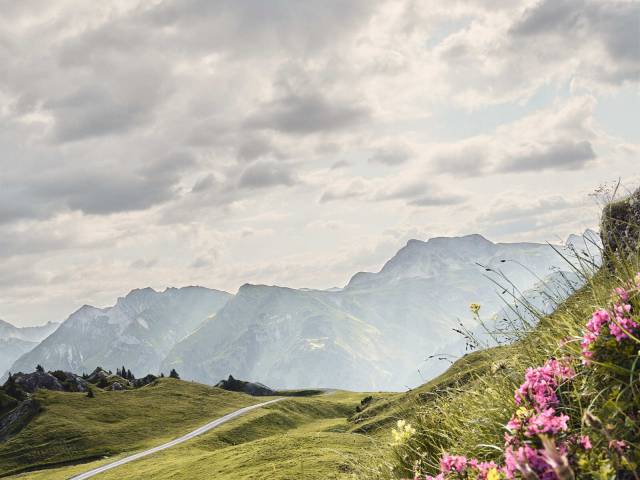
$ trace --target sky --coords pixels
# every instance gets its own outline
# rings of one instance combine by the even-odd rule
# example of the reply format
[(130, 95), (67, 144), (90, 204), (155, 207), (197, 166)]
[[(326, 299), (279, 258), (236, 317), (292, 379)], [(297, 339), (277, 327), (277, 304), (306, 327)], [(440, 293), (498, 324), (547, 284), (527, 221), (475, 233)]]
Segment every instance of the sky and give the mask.
[(87, 1), (0, 0), (0, 239), (0, 318), (20, 326), (62, 320), (83, 304), (110, 305), (133, 288), (202, 285), (234, 292), (245, 282), (317, 288), (342, 287), (357, 270), (377, 271), (408, 239), (480, 233), (494, 241), (560, 241), (570, 234), (597, 227), (600, 206), (594, 192), (621, 179), (627, 191), (640, 183), (640, 2), (623, 0), (329, 0), (306, 2), (291, 0), (201, 0)]

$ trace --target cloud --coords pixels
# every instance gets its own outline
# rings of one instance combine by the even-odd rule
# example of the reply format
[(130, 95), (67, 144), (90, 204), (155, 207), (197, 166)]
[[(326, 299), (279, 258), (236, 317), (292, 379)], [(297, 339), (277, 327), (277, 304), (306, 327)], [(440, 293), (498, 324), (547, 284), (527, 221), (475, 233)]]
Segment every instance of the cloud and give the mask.
[(441, 146), (439, 150), (433, 154), (432, 161), (432, 167), (434, 171), (442, 173), (450, 173), (460, 176), (478, 176), (486, 172), (489, 162), (489, 151), (488, 147), (489, 139), (482, 137), (480, 138), (463, 141), (450, 145)]
[(590, 142), (585, 140), (577, 142), (569, 140), (563, 140), (556, 143), (533, 146), (529, 151), (518, 156), (506, 159), (498, 167), (498, 171), (508, 172), (539, 171), (549, 169), (554, 169), (559, 170), (566, 169), (570, 170), (582, 168), (589, 162), (595, 159), (596, 155)]
[(247, 120), (246, 125), (250, 128), (275, 130), (295, 135), (301, 135), (339, 130), (355, 126), (364, 122), (369, 118), (368, 108), (358, 105), (350, 105), (343, 102), (331, 102), (319, 95), (299, 96), (293, 95), (288, 97), (276, 100), (265, 105), (256, 113)]
[(459, 177), (473, 177), (494, 174), (573, 170), (585, 168), (597, 163), (597, 154), (594, 145), (611, 142), (594, 125), (595, 98), (589, 96), (574, 96), (543, 109), (533, 112), (517, 121), (499, 126), (492, 133), (474, 136), (457, 142), (434, 145), (430, 160), (431, 171), (435, 173), (446, 173)]
[(380, 148), (373, 152), (368, 161), (371, 163), (378, 163), (390, 166), (400, 165), (407, 162), (412, 156), (412, 152), (407, 146), (401, 145), (388, 145)]
[(241, 189), (252, 188), (259, 189), (267, 187), (280, 186), (291, 186), (297, 183), (297, 179), (290, 165), (275, 161), (261, 161), (250, 165), (244, 169), (239, 178), (238, 185)]
[(65, 211), (80, 211), (87, 214), (104, 215), (129, 211), (144, 210), (172, 199), (182, 174), (193, 166), (193, 160), (187, 155), (170, 155), (149, 165), (131, 170), (111, 165), (91, 165), (84, 168), (73, 168), (47, 169), (29, 176), (10, 178), (0, 182), (0, 223), (23, 219), (48, 218)]
[(466, 197), (458, 192), (454, 193), (444, 193), (434, 186), (422, 181), (401, 182), (397, 180), (393, 182), (389, 182), (390, 186), (379, 189), (375, 196), (376, 201), (402, 200), (411, 206), (425, 207), (434, 206), (456, 205), (464, 202)]
[(342, 200), (360, 198), (366, 195), (369, 191), (370, 186), (368, 181), (362, 178), (356, 178), (349, 180), (342, 180), (334, 183), (324, 190), (319, 200), (319, 203), (326, 203), (338, 200)]

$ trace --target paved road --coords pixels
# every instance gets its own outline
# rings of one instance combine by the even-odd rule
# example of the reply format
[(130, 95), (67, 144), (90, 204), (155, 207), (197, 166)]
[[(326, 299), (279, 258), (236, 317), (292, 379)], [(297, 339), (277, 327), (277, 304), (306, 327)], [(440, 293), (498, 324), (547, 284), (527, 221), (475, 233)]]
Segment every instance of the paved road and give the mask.
[(203, 426), (179, 438), (153, 448), (121, 459), (104, 465), (73, 477), (69, 480), (81, 480), (88, 479), (106, 471), (155, 453), (175, 446), (207, 432), (229, 421), (256, 409), (284, 400), (286, 398), (278, 398), (273, 400), (246, 407), (226, 415)]

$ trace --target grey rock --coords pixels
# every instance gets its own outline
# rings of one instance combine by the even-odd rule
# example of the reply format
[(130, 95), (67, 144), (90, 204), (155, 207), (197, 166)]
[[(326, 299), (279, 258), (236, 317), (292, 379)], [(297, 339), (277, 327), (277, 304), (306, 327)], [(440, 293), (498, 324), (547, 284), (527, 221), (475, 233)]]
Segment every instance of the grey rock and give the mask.
[(40, 412), (40, 404), (35, 399), (27, 399), (19, 404), (18, 406), (0, 419), (0, 442), (4, 442), (22, 430), (29, 422), (33, 418)]

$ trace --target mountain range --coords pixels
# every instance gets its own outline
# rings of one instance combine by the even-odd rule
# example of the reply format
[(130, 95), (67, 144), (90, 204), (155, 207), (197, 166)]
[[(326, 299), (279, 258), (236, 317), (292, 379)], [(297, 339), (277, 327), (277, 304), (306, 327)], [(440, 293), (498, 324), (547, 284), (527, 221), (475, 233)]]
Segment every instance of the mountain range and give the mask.
[(6, 371), (18, 357), (30, 351), (59, 327), (59, 323), (50, 322), (42, 326), (28, 327), (17, 327), (0, 319), (0, 374)]
[(585, 250), (596, 251), (597, 234), (588, 230), (583, 236), (571, 236), (563, 246), (533, 243), (494, 243), (479, 235), (433, 238), (427, 241), (411, 240), (377, 272), (356, 273), (344, 288), (327, 290), (297, 289), (275, 286), (246, 284), (234, 295), (201, 287), (170, 288), (160, 293), (149, 288), (133, 291), (108, 308), (84, 306), (75, 312), (52, 334), (11, 366), (11, 371), (30, 371), (38, 363), (49, 369), (89, 371), (97, 366), (112, 369), (124, 364), (137, 374), (166, 372), (175, 367), (183, 378), (213, 384), (230, 375), (280, 388), (328, 387), (358, 390), (399, 390), (418, 384), (442, 370), (445, 365), (425, 361), (429, 355), (459, 342), (459, 337), (451, 330), (461, 323), (468, 329), (478, 329), (477, 322), (469, 312), (469, 304), (474, 302), (482, 304), (483, 319), (500, 312), (506, 306), (498, 284), (505, 283), (519, 295), (541, 290), (545, 277), (557, 278), (570, 270), (562, 256)]

